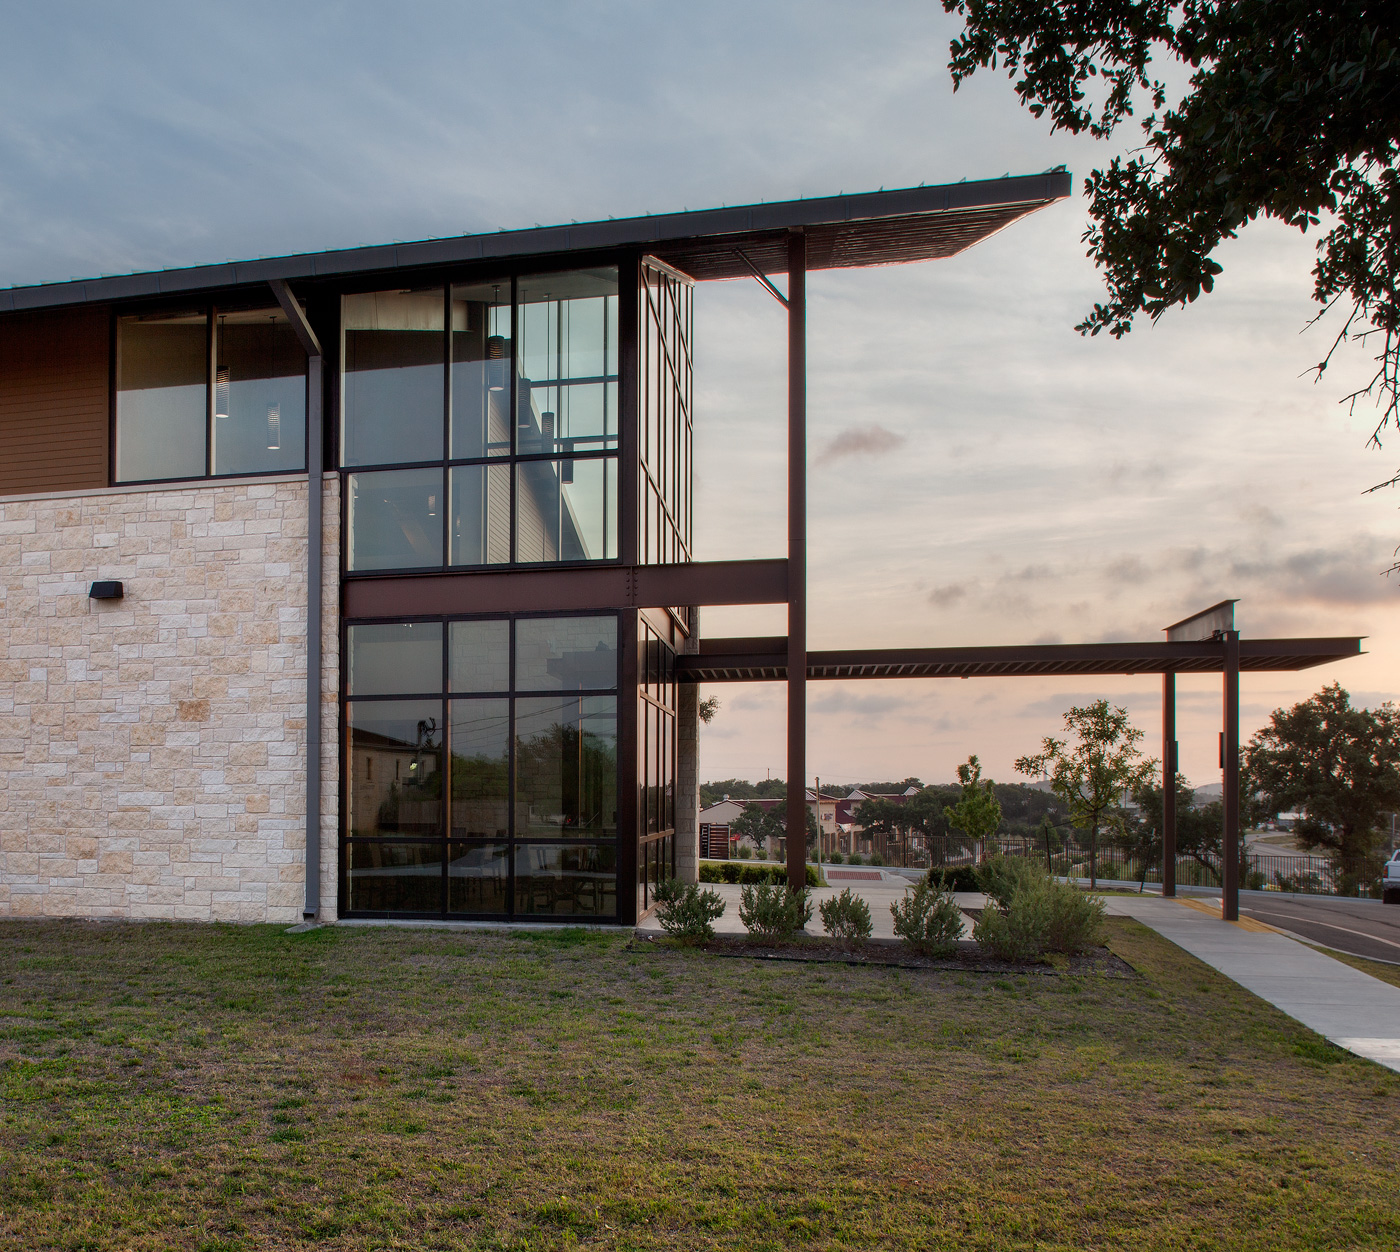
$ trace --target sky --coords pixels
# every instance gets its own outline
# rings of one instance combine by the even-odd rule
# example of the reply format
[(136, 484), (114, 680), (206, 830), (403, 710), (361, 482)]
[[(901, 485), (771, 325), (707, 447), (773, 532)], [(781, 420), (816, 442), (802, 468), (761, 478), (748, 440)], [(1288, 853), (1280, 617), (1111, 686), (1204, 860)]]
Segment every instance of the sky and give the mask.
[[(1106, 143), (1060, 135), (1022, 109), (1005, 77), (984, 72), (954, 94), (945, 64), (958, 24), (935, 3), (746, 0), (470, 3), (24, 3), (0, 0), (0, 284), (17, 284), (533, 225), (1039, 172), (1063, 163), (1075, 176), (1075, 194), (946, 262), (813, 274), (809, 281), (810, 641), (813, 648), (1158, 639), (1164, 625), (1230, 596), (1244, 635), (1367, 635), (1365, 657), (1299, 674), (1243, 678), (1243, 732), (1334, 680), (1372, 707), (1400, 689), (1400, 584), (1384, 574), (1400, 541), (1400, 498), (1364, 490), (1400, 466), (1400, 446), (1367, 448), (1375, 411), (1336, 403), (1367, 363), (1355, 349), (1318, 385), (1305, 373), (1331, 342), (1325, 327), (1308, 330), (1313, 240), (1263, 221), (1223, 248), (1216, 293), (1118, 341), (1073, 332), (1102, 289), (1084, 248), (1083, 176), (1138, 140), (1131, 130)], [(972, 752), (1003, 782), (1070, 706), (1103, 696), (1129, 709), (1151, 755), (1160, 754), (1160, 679), (826, 682), (810, 687), (808, 770), (828, 781), (947, 780)], [(696, 298), (697, 559), (783, 556), (785, 551), (785, 329), (781, 307), (752, 280), (701, 285)], [(722, 709), (702, 735), (701, 778), (781, 776), (785, 770), (782, 686), (714, 686)], [(1218, 782), (1219, 679), (1179, 680), (1181, 767), (1197, 785)], [(782, 609), (707, 609), (704, 633), (784, 633)]]

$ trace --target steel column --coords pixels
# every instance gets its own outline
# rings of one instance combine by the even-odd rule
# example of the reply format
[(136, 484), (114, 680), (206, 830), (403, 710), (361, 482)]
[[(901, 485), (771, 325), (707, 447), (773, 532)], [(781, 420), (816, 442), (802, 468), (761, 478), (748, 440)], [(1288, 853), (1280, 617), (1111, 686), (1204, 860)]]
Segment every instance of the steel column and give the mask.
[(1237, 921), (1239, 914), (1239, 845), (1240, 825), (1239, 802), (1239, 691), (1240, 647), (1239, 632), (1223, 631), (1224, 659), (1223, 687), (1224, 723), (1222, 754), (1224, 828), (1222, 914), (1225, 921)]
[(1175, 673), (1166, 670), (1163, 674), (1162, 724), (1163, 731), (1162, 770), (1163, 792), (1162, 823), (1163, 852), (1162, 893), (1163, 897), (1174, 897), (1176, 893), (1176, 800), (1175, 781), (1177, 770), (1176, 717), (1176, 696)]
[(806, 366), (805, 285), (807, 260), (806, 237), (799, 230), (788, 234), (788, 616), (787, 663), (787, 865), (789, 889), (799, 889), (806, 884), (805, 840), (806, 810), (805, 798), (806, 682), (807, 673), (806, 602)]
[(308, 508), (307, 579), (306, 710), (306, 782), (304, 919), (316, 919), (320, 909), (321, 771), (322, 570), (323, 502), (323, 358), (321, 345), (302, 308), (285, 281), (273, 280), (269, 285), (307, 355), (307, 396), (306, 429)]

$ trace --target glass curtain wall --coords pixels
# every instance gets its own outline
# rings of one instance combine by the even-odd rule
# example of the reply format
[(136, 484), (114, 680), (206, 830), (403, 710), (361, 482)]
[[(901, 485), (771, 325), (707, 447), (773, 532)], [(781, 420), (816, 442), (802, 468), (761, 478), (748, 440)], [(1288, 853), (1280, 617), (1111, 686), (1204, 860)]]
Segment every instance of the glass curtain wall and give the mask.
[(693, 283), (674, 271), (644, 262), (640, 327), (640, 560), (647, 564), (688, 562), (691, 558), (692, 510), (692, 377)]
[(609, 267), (427, 289), (346, 296), (343, 307), (342, 467), (346, 470), (347, 568), (352, 571), (482, 567), (490, 565), (603, 561), (617, 559), (618, 339), (616, 267)]
[(214, 310), (119, 318), (117, 329), (115, 478), (118, 483), (299, 471), (305, 467), (306, 356), (281, 309)]
[(350, 625), (347, 630), (346, 754), (341, 907), (347, 913), (616, 919), (618, 618), (614, 615), (474, 619), (443, 622)]
[(674, 651), (656, 630), (639, 614), (639, 657), (638, 810), (639, 814), (638, 913), (650, 906), (657, 883), (675, 874), (676, 683)]

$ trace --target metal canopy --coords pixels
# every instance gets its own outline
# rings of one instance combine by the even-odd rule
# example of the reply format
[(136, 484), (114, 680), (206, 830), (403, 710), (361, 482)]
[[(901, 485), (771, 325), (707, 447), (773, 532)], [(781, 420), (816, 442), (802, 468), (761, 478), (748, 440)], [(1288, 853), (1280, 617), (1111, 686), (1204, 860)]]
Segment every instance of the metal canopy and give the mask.
[(288, 256), (0, 289), (0, 312), (204, 293), (275, 281), (323, 281), (467, 263), (515, 260), (533, 256), (566, 258), (571, 254), (638, 246), (697, 279), (746, 278), (752, 271), (739, 252), (765, 273), (787, 271), (786, 234), (800, 227), (808, 238), (807, 269), (818, 269), (891, 264), (951, 256), (1021, 217), (1071, 194), (1071, 175), (1060, 169), (1039, 175), (657, 215)]
[[(1153, 642), (912, 649), (857, 649), (808, 652), (807, 676), (812, 679), (1045, 676), (1159, 673), (1222, 673), (1224, 652), (1218, 642)], [(783, 637), (701, 639), (697, 654), (677, 655), (677, 678), (688, 682), (782, 681), (787, 677), (787, 640)], [(1239, 641), (1241, 672), (1295, 671), (1360, 655), (1360, 637), (1253, 639)]]

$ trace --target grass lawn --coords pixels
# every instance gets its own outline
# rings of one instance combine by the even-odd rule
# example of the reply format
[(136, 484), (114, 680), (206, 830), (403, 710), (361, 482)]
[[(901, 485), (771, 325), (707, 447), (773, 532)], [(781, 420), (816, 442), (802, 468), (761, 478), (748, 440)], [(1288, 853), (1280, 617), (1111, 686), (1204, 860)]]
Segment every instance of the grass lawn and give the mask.
[(1400, 1078), (1336, 1050), (1134, 922), (1113, 919), (1112, 946), (1141, 976), (983, 975), (710, 958), (683, 951), (628, 951), (628, 936), (575, 931), (525, 935), (344, 927), (288, 936), (279, 928), (57, 923), (0, 923), (0, 1247), (29, 1249), (502, 1248), (1395, 1248), (1400, 1242)]

